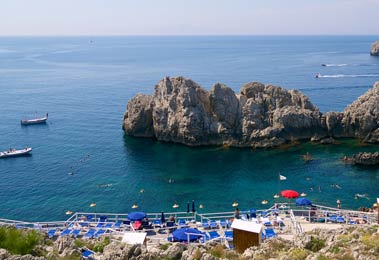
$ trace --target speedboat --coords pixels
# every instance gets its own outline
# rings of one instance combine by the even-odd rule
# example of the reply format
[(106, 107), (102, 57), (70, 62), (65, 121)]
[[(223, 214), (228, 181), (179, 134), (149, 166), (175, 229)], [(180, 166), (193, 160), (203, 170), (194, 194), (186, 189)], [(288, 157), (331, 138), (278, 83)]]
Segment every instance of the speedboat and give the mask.
[(28, 125), (37, 124), (46, 123), (46, 122), (48, 118), (48, 113), (46, 113), (45, 117), (31, 119), (27, 119), (21, 120), (21, 124), (24, 125)]
[(25, 155), (29, 154), (32, 150), (32, 148), (26, 147), (28, 148), (20, 149), (21, 150), (12, 149), (12, 148), (7, 151), (1, 152), (0, 153), (0, 158), (13, 157)]
[(321, 76), (320, 72), (319, 74), (318, 72), (315, 76), (315, 78), (320, 78)]

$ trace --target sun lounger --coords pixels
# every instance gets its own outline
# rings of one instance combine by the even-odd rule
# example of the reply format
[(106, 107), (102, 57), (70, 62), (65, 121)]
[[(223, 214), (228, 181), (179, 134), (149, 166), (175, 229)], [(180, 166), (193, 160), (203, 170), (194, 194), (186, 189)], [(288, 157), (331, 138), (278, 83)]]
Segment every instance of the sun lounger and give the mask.
[(228, 226), (227, 221), (225, 220), (221, 220), (220, 222), (220, 226), (224, 228), (227, 228)]
[(336, 218), (336, 222), (339, 223), (345, 223), (345, 221), (344, 217), (340, 216)]
[(96, 231), (95, 229), (90, 229), (90, 230), (86, 232), (83, 236), (83, 238), (92, 238), (94, 235)]
[(93, 238), (98, 238), (103, 235), (105, 234), (106, 230), (102, 229), (98, 229), (100, 230), (96, 231), (96, 233), (94, 233)]
[(112, 228), (116, 223), (115, 223), (110, 222), (106, 223), (106, 225), (104, 225), (104, 228), (107, 229)]
[(82, 252), (82, 257), (85, 259), (93, 259), (92, 256), (94, 253), (94, 252), (90, 250), (86, 250)]
[(268, 228), (265, 230), (265, 234), (266, 238), (270, 238), (278, 236), (277, 235), (273, 229), (272, 228)]
[(181, 227), (186, 226), (186, 222), (185, 219), (179, 219), (178, 222), (178, 226)]
[(116, 222), (115, 224), (114, 222), (113, 228), (116, 229), (120, 229), (122, 223), (120, 222)]
[(159, 219), (154, 219), (153, 222), (153, 226), (157, 228), (159, 228), (163, 227), (162, 221)]
[(71, 233), (71, 235), (75, 238), (80, 234), (81, 230), (79, 229), (74, 229)]
[(48, 238), (51, 238), (49, 239), (53, 238), (54, 234), (55, 236), (56, 230), (57, 229), (52, 229), (48, 231)]
[(209, 231), (208, 233), (211, 240), (213, 240), (217, 239), (221, 237), (219, 233), (216, 231)]
[(211, 220), (210, 223), (210, 227), (211, 229), (216, 228), (218, 227), (216, 226), (218, 226), (216, 221), (215, 220)]
[(69, 229), (66, 229), (62, 231), (59, 235), (60, 237), (64, 236), (68, 236), (71, 232), (73, 230)]
[(225, 236), (229, 241), (229, 239), (233, 239), (233, 231), (225, 231)]

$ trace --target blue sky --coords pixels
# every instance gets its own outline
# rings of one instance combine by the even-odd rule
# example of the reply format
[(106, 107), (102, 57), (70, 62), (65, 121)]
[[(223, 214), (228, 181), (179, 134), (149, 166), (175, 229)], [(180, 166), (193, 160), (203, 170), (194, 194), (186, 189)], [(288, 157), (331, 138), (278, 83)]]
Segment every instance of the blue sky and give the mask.
[(324, 34), (379, 34), (378, 16), (379, 10), (379, 0), (274, 0), (0, 0), (0, 35), (208, 35), (241, 34), (263, 35)]

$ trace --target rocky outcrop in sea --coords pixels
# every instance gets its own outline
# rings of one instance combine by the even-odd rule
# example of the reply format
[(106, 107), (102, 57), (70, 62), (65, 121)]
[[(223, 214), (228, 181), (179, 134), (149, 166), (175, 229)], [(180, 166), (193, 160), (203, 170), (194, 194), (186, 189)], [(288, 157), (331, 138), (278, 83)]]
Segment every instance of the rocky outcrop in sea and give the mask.
[(366, 152), (362, 152), (352, 156), (353, 163), (359, 165), (371, 166), (379, 164), (379, 152), (371, 153)]
[(243, 85), (239, 93), (235, 93), (232, 89), (221, 83), (215, 84), (209, 92), (193, 81), (182, 77), (166, 77), (157, 84), (153, 95), (139, 94), (129, 101), (124, 117), (123, 128), (126, 134), (131, 136), (155, 138), (160, 141), (179, 143), (191, 146), (214, 145), (225, 145), (239, 147), (272, 147), (298, 140), (310, 140), (314, 141), (333, 140), (329, 138), (349, 137), (360, 138), (365, 142), (374, 143), (379, 142), (379, 110), (377, 105), (379, 101), (379, 81), (365, 94), (359, 98), (342, 112), (329, 112), (323, 115), (316, 106), (312, 104), (308, 97), (296, 90), (287, 90), (281, 87), (254, 82)]
[(379, 41), (377, 41), (372, 44), (370, 54), (373, 56), (379, 56)]

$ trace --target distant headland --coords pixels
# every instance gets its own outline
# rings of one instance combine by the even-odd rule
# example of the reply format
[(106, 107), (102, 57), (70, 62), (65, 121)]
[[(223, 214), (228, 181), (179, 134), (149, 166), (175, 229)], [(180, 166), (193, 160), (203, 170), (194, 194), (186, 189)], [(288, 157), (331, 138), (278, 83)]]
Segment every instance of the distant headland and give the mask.
[(379, 40), (377, 41), (372, 44), (370, 54), (373, 56), (379, 56)]
[(274, 147), (299, 140), (308, 140), (324, 143), (333, 143), (335, 138), (357, 138), (367, 143), (379, 143), (379, 82), (341, 112), (328, 112), (324, 114), (303, 94), (297, 90), (287, 90), (281, 87), (254, 82), (244, 84), (238, 94), (224, 84), (216, 83), (209, 92), (193, 81), (182, 77), (166, 77), (157, 84), (153, 95), (138, 94), (128, 102), (127, 109), (124, 115), (123, 129), (127, 135), (137, 137), (154, 138), (160, 141), (178, 143), (190, 146), (222, 145), (236, 147), (251, 147), (255, 148)]

